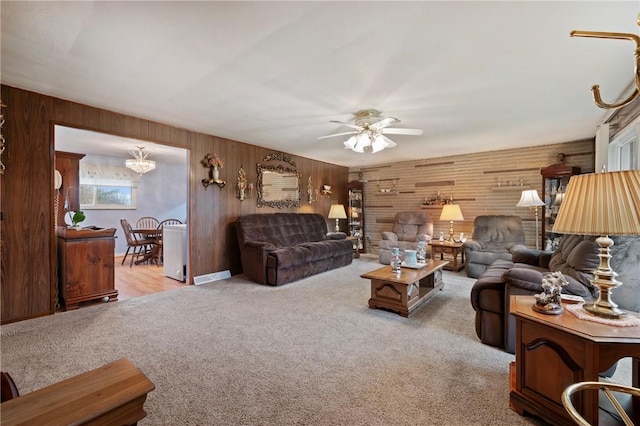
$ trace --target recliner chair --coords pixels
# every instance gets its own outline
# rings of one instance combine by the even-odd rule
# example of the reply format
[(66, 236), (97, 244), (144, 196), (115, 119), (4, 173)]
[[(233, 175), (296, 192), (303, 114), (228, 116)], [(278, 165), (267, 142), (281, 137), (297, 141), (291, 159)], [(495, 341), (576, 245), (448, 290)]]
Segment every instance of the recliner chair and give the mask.
[(517, 216), (495, 215), (483, 215), (475, 217), (474, 226), (471, 239), (466, 240), (463, 245), (466, 260), (465, 269), (468, 277), (477, 278), (497, 259), (512, 260), (512, 254), (517, 250), (526, 250), (524, 233), (521, 218)]
[(404, 259), (404, 250), (416, 250), (418, 246), (418, 241), (424, 241), (428, 244), (431, 240), (433, 235), (433, 221), (428, 213), (421, 211), (406, 211), (397, 213), (391, 231), (382, 232), (382, 238), (379, 244), (379, 262), (383, 264), (390, 264), (391, 256), (391, 249), (397, 246), (400, 250), (400, 257)]

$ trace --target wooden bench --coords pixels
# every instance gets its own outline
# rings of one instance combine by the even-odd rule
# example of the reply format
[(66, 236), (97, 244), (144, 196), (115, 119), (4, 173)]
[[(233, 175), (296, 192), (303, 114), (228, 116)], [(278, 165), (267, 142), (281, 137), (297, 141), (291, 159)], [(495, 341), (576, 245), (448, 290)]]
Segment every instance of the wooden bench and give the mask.
[(155, 385), (127, 359), (121, 359), (104, 366), (7, 401), (0, 404), (1, 426), (18, 425), (134, 425), (146, 416), (143, 405), (149, 392), (155, 389)]

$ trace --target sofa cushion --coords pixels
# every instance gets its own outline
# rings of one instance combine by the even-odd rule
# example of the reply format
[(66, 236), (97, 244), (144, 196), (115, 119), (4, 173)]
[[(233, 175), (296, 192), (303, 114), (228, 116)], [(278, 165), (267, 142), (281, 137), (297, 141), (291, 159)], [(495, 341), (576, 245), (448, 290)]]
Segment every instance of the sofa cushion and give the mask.
[[(311, 254), (310, 259), (312, 261), (320, 260), (325, 259), (332, 257), (336, 254), (341, 254), (336, 249), (337, 247), (335, 241), (323, 241), (321, 242), (304, 243), (299, 246), (308, 249)], [(352, 245), (350, 249), (352, 251)]]
[(312, 257), (311, 249), (301, 246), (288, 247), (280, 248), (271, 252), (267, 259), (267, 267), (276, 269), (281, 268), (288, 268), (310, 262)]

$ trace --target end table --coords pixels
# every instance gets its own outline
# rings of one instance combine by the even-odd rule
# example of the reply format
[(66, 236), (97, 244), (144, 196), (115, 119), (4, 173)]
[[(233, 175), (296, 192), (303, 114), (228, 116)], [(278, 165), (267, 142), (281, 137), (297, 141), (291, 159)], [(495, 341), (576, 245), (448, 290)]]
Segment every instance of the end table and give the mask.
[[(632, 385), (637, 388), (640, 383), (640, 326), (618, 327), (581, 319), (566, 311), (559, 315), (546, 315), (533, 311), (534, 296), (510, 296), (510, 310), (516, 319), (515, 386), (510, 393), (510, 406), (520, 414), (528, 413), (537, 416), (554, 425), (575, 425), (561, 402), (561, 393), (571, 384), (584, 381), (598, 381), (599, 373), (605, 371), (621, 358), (632, 357)], [(592, 425), (598, 425), (600, 415), (597, 392), (580, 392), (574, 399), (574, 404), (583, 417)], [(640, 402), (637, 398), (631, 402), (633, 407), (632, 419), (637, 422), (640, 415)]]
[[(443, 269), (445, 269), (457, 272), (464, 268), (465, 263), (463, 245), (462, 243), (436, 240), (432, 240), (429, 244), (431, 247), (432, 255), (435, 259), (435, 254), (440, 253), (440, 260), (444, 260), (444, 253), (450, 254), (453, 258), (452, 261)], [(458, 254), (461, 254), (461, 262), (458, 264)]]

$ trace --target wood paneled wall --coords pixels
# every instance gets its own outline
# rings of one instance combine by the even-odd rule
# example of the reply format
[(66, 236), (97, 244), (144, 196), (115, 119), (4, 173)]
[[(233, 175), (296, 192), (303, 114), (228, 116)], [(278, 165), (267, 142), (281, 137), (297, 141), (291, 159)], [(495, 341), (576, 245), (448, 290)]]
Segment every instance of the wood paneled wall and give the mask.
[[(53, 165), (54, 153), (53, 124), (60, 124), (190, 149), (189, 196), (190, 245), (191, 275), (195, 276), (228, 269), (234, 274), (241, 272), (235, 233), (232, 224), (240, 215), (281, 211), (316, 212), (326, 216), (332, 202), (346, 202), (347, 168), (320, 162), (292, 155), (303, 177), (302, 191), (305, 196), (307, 179), (311, 176), (315, 188), (321, 188), (321, 184), (331, 184), (333, 191), (332, 197), (319, 197), (315, 203), (287, 209), (257, 208), (255, 198), (240, 202), (234, 189), (239, 168), (244, 165), (249, 182), (256, 182), (256, 165), (272, 150), (175, 127), (3, 85), (1, 98), (8, 107), (3, 110), (6, 120), (3, 130), (6, 141), (6, 150), (2, 157), (7, 170), (0, 180), (2, 218), (0, 231), (1, 281), (1, 321), (5, 323), (53, 313), (55, 292), (55, 239), (53, 231)], [(226, 162), (220, 177), (228, 182), (222, 191), (215, 186), (204, 189), (200, 181), (207, 176), (207, 170), (200, 162), (205, 154), (216, 152)]]
[[(426, 207), (422, 205), (426, 198), (434, 198), (439, 191), (441, 197), (448, 198), (453, 197), (454, 203), (459, 204), (465, 220), (454, 224), (456, 238), (462, 232), (470, 235), (475, 217), (479, 215), (492, 214), (517, 215), (523, 219), (527, 246), (535, 248), (535, 216), (532, 210), (516, 207), (523, 189), (537, 189), (540, 197), (542, 193), (542, 180), (540, 168), (556, 163), (556, 155), (563, 152), (566, 156), (565, 164), (581, 167), (583, 173), (594, 172), (594, 139), (515, 149), (403, 162), (372, 167), (350, 169), (350, 180), (364, 180), (366, 247), (368, 252), (377, 253), (381, 232), (390, 230), (396, 212), (425, 208), (433, 217), (435, 236), (441, 232), (448, 236), (449, 223), (440, 221), (441, 207), (434, 206)], [(387, 194), (379, 189), (392, 189)]]

